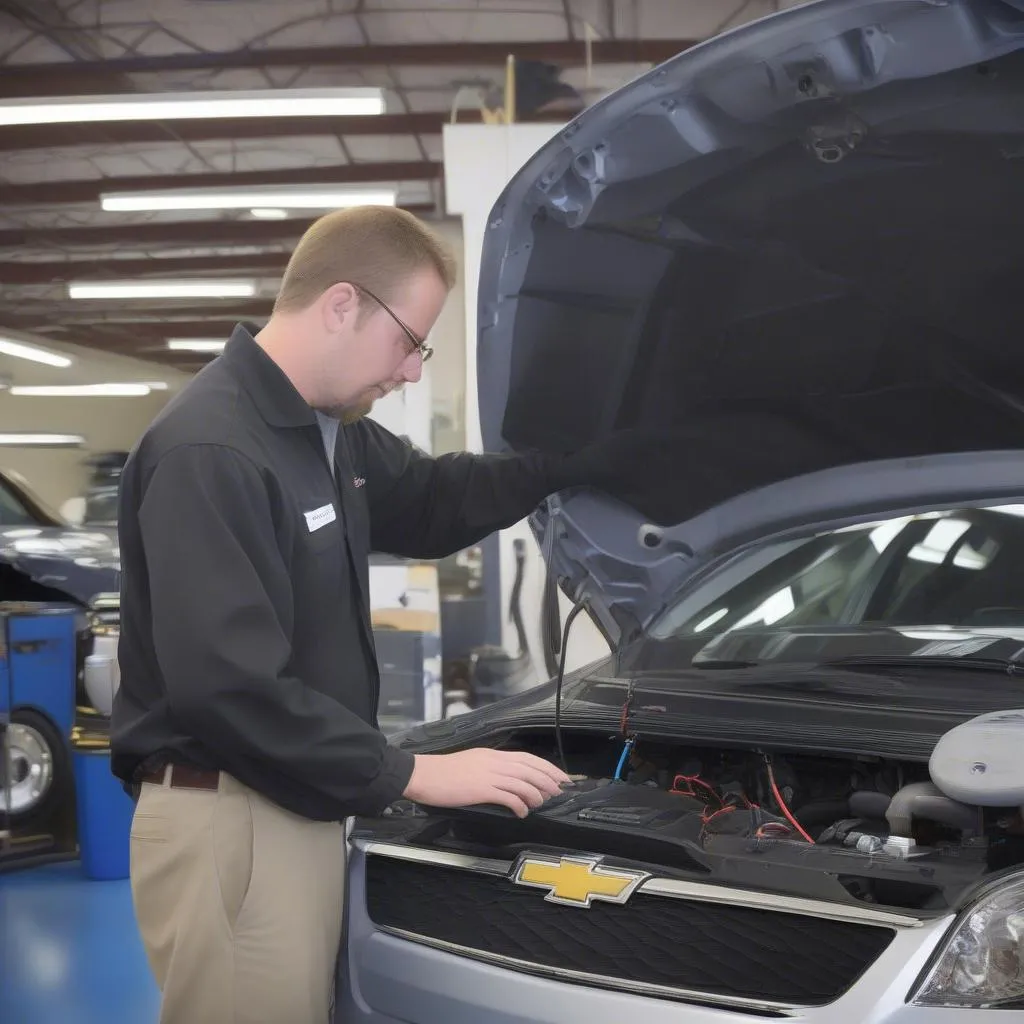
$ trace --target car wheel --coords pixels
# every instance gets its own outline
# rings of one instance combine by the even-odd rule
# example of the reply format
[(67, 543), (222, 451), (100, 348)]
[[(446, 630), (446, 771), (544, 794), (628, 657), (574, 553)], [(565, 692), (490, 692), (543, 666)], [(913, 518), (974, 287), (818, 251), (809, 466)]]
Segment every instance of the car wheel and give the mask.
[(21, 828), (45, 818), (66, 789), (70, 778), (70, 764), (65, 745), (58, 731), (46, 717), (32, 710), (20, 709), (14, 711), (6, 732), (6, 765), (0, 752), (0, 817), (6, 812), (10, 826)]

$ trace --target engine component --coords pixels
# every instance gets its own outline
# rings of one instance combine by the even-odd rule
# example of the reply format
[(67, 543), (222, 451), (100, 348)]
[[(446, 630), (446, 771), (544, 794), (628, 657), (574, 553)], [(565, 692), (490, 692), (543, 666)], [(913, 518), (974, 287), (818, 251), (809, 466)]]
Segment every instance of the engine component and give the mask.
[(960, 830), (966, 838), (982, 832), (980, 809), (953, 800), (947, 796), (932, 782), (917, 782), (905, 786), (893, 797), (886, 813), (886, 818), (894, 836), (911, 837), (913, 819), (925, 819), (943, 824)]
[(884, 852), (891, 857), (898, 859), (905, 860), (915, 857), (927, 856), (931, 851), (927, 848), (919, 848), (914, 838), (891, 836), (885, 842), (883, 848)]
[(1007, 710), (980, 715), (947, 732), (936, 744), (929, 762), (929, 774), (938, 789), (954, 800), (978, 806), (1017, 807), (1024, 805), (1024, 710)]
[(883, 792), (865, 791), (854, 792), (850, 797), (848, 802), (849, 810), (854, 817), (877, 820), (885, 820), (887, 812), (891, 802), (891, 797)]
[(823, 831), (818, 838), (818, 844), (841, 843), (844, 847), (854, 849), (861, 853), (870, 854), (879, 852), (883, 847), (886, 838), (863, 830), (868, 826), (864, 819), (855, 818), (839, 821)]

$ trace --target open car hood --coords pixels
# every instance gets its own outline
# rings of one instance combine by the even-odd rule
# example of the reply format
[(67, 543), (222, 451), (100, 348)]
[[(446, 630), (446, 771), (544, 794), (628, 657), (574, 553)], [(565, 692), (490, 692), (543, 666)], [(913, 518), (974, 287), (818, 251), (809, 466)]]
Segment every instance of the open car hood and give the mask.
[(536, 154), (510, 182), (492, 212), (482, 254), (478, 326), (479, 402), (487, 449), (572, 450), (621, 428), (671, 426), (679, 440), (670, 472), (653, 472), (647, 488), (616, 499), (586, 491), (560, 495), (536, 513), (532, 523), (552, 570), (569, 596), (587, 598), (591, 613), (614, 643), (648, 624), (687, 579), (729, 548), (788, 529), (962, 503), (1004, 500), (1024, 488), (1024, 351), (1024, 303), (1017, 301), (1024, 236), (1024, 131), (1024, 2), (1017, 0), (843, 2), (826, 0), (783, 12), (695, 47), (589, 108)]

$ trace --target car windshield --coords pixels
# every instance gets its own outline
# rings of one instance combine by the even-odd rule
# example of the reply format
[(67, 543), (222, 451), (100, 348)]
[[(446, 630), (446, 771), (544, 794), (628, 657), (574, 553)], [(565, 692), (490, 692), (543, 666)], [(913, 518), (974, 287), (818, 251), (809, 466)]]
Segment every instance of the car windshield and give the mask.
[(31, 487), (25, 478), (9, 469), (4, 469), (0, 474), (0, 527), (17, 527), (33, 525), (50, 526), (62, 526), (66, 524), (62, 517), (43, 500)]
[[(754, 548), (689, 589), (656, 621), (649, 634), (652, 639), (684, 641), (696, 662), (735, 657), (746, 636), (757, 635), (762, 641), (746, 650), (768, 651), (765, 635), (831, 637), (844, 636), (844, 655), (861, 653), (848, 639), (859, 636), (865, 656), (875, 653), (879, 631), (896, 627), (901, 633), (948, 629), (1024, 638), (1024, 505), (1004, 505), (996, 507), (955, 509), (891, 519)], [(786, 644), (775, 643), (772, 660), (787, 660)], [(793, 644), (792, 658), (805, 660), (807, 647)]]

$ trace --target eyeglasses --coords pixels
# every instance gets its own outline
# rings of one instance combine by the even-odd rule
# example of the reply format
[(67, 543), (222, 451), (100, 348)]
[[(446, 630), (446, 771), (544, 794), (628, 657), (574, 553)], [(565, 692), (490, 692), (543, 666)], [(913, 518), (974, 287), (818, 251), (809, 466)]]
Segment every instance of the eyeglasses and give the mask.
[(433, 349), (426, 344), (425, 340), (420, 338), (396, 315), (392, 309), (377, 296), (363, 285), (352, 282), (355, 287), (380, 306), (404, 332), (412, 345), (414, 351), (419, 352), (421, 358), (424, 363), (432, 357)]

